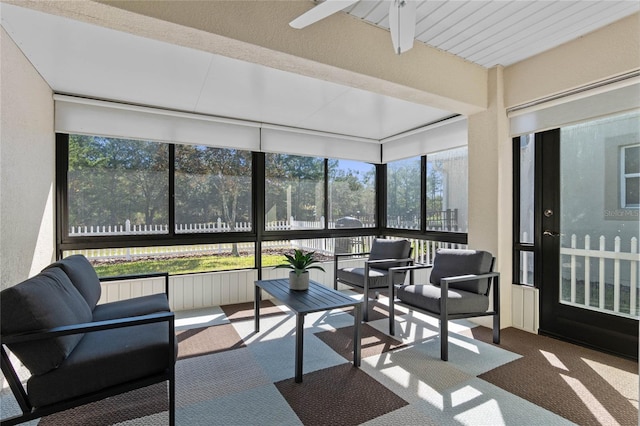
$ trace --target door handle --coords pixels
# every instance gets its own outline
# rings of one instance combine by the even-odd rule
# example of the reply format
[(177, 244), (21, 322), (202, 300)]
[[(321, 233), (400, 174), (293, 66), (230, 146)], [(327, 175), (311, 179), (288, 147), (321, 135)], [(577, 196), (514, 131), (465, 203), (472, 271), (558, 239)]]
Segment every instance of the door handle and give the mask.
[(557, 237), (561, 236), (562, 235), (558, 232), (547, 230), (546, 229), (543, 233), (544, 236)]

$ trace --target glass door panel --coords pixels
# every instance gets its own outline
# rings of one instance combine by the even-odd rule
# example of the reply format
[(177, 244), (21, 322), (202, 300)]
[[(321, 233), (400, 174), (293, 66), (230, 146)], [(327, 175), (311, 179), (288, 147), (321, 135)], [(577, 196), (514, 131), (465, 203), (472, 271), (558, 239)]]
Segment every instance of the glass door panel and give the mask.
[(640, 113), (634, 112), (600, 119), (560, 129), (560, 230), (546, 230), (554, 235), (557, 231), (560, 242), (560, 268), (559, 299), (560, 303), (614, 315), (638, 318), (639, 308), (638, 285), (639, 267), (638, 243), (640, 224), (638, 204), (637, 183), (640, 179)]

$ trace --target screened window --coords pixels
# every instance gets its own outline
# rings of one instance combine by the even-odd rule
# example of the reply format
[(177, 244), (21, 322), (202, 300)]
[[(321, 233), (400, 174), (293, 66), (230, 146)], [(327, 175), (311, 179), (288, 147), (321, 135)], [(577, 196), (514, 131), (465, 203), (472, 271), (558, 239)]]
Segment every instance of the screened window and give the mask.
[(387, 226), (390, 228), (407, 229), (420, 229), (421, 219), (421, 157), (414, 157), (407, 159), (391, 162), (387, 164)]
[(467, 231), (467, 199), (468, 177), (468, 151), (466, 147), (461, 147), (427, 155), (426, 186), (426, 229), (438, 231)]
[(621, 152), (621, 192), (622, 208), (640, 208), (640, 144), (630, 146), (622, 147)]
[(514, 139), (514, 188), (518, 189), (514, 193), (516, 205), (514, 213), (518, 215), (514, 223), (514, 282), (527, 285), (534, 285), (534, 223), (535, 199), (534, 195), (535, 183), (535, 134), (527, 134)]
[(376, 170), (375, 165), (356, 161), (342, 160), (328, 160), (329, 215), (329, 228), (349, 228), (372, 227), (376, 224), (375, 212)]
[(171, 274), (181, 274), (253, 268), (255, 264), (255, 242), (238, 242), (236, 243), (216, 243), (192, 245), (183, 245), (132, 247), (68, 250), (63, 252), (63, 258), (75, 254), (82, 254), (89, 259), (100, 277), (129, 275), (164, 272)]
[(187, 145), (175, 145), (175, 227), (177, 233), (231, 232), (252, 230), (251, 205), (251, 185), (252, 157), (250, 152), (237, 150)]
[(125, 139), (118, 139), (94, 136), (69, 135), (68, 172), (68, 216), (69, 236), (103, 236), (145, 234), (166, 234), (168, 230), (168, 145), (160, 143)]
[(266, 230), (324, 229), (325, 214), (324, 209), (324, 166), (325, 162), (323, 158), (301, 156), (281, 154), (265, 154), (265, 180), (266, 184), (265, 199), (265, 216)]

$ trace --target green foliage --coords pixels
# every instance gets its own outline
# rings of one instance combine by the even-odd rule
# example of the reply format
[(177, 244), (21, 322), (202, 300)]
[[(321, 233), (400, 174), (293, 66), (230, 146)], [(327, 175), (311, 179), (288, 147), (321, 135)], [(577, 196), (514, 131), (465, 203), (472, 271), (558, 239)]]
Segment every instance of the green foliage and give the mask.
[(285, 268), (292, 269), (298, 276), (305, 272), (311, 269), (318, 269), (324, 271), (322, 267), (314, 264), (320, 262), (314, 259), (315, 252), (309, 252), (305, 253), (301, 250), (297, 249), (294, 249), (294, 255), (286, 254), (285, 255), (287, 263), (278, 265), (277, 264), (276, 268)]
[(389, 217), (396, 217), (407, 218), (419, 214), (421, 194), (420, 192), (421, 166), (419, 157), (407, 159), (394, 162), (387, 165), (388, 174), (387, 177), (388, 186), (387, 193), (387, 212)]
[(251, 152), (232, 149), (185, 145), (176, 145), (176, 223), (208, 223), (215, 222), (219, 218), (234, 230), (235, 222), (249, 222), (251, 207), (251, 173), (252, 157)]
[(314, 221), (325, 215), (322, 208), (324, 204), (324, 158), (279, 154), (266, 154), (265, 159), (266, 179), (266, 192), (265, 196), (266, 210), (272, 212), (270, 220), (287, 221), (290, 215), (301, 221)]
[(74, 226), (124, 225), (126, 220), (131, 220), (132, 224), (166, 224), (168, 220), (168, 144), (122, 139), (76, 135), (69, 135), (69, 166), (68, 175), (69, 223)]
[(371, 215), (375, 212), (375, 166), (364, 167), (360, 165), (360, 170), (354, 170), (348, 167), (349, 163), (336, 160), (330, 160), (328, 169), (329, 181), (331, 215), (330, 217), (335, 220), (341, 217), (348, 216), (352, 216), (361, 218)]

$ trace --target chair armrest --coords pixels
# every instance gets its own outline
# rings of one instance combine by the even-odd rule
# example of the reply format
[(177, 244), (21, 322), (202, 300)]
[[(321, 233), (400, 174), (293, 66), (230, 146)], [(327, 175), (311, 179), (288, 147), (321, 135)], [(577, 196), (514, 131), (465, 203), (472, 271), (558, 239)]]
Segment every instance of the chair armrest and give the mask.
[(336, 258), (343, 257), (360, 257), (371, 254), (369, 253), (371, 252), (360, 252), (356, 253), (338, 253), (334, 254), (335, 259)]
[(386, 259), (366, 260), (365, 263), (372, 265), (371, 264), (376, 265), (374, 264), (393, 262), (413, 262), (413, 258), (388, 258), (390, 259)]
[(161, 322), (169, 322), (171, 328), (173, 328), (175, 317), (173, 312), (161, 312), (152, 314), (109, 320), (75, 324), (57, 327), (45, 330), (40, 330), (1, 336), (2, 344), (7, 344), (39, 340), (69, 335), (99, 331)]
[(164, 277), (165, 285), (165, 293), (169, 298), (169, 276), (168, 272), (160, 272), (158, 273), (132, 274), (128, 275), (113, 276), (103, 277), (99, 278), (100, 282), (109, 282), (127, 280)]
[[(449, 284), (452, 283), (470, 281), (479, 279), (490, 278), (489, 285), (487, 292), (489, 291), (491, 284), (495, 280), (499, 280), (500, 272), (488, 272), (490, 273), (478, 274), (472, 274), (442, 278), (440, 281), (441, 295), (441, 299), (447, 299)], [(494, 302), (498, 293), (494, 290)]]
[(390, 273), (406, 271), (431, 268), (434, 266), (430, 264), (424, 264), (416, 263), (416, 264), (405, 266), (401, 266), (389, 268)]
[(444, 284), (448, 285), (449, 283), (453, 283), (469, 281), (486, 278), (500, 277), (498, 272), (489, 272), (491, 273), (477, 274), (472, 274), (457, 276), (442, 278), (441, 281), (441, 285)]

